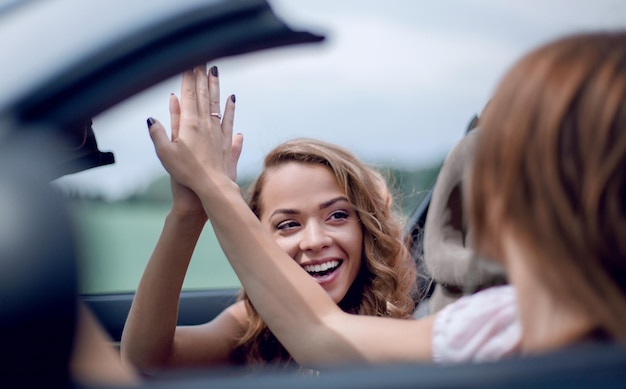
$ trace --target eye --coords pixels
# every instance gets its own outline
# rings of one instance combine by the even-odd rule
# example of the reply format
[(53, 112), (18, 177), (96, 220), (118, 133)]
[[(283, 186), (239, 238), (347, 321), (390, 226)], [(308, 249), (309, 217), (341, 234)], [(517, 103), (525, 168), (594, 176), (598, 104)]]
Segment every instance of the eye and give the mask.
[(344, 220), (348, 219), (350, 215), (349, 212), (342, 210), (337, 210), (339, 211), (335, 211), (330, 215), (329, 219), (332, 220)]
[(286, 220), (276, 224), (275, 228), (278, 230), (286, 230), (298, 227), (299, 225), (296, 221), (292, 220)]

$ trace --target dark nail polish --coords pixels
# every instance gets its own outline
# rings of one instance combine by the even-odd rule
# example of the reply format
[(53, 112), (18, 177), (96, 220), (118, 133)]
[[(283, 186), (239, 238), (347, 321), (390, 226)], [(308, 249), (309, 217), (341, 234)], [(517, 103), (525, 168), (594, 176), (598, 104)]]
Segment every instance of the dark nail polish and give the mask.
[(218, 77), (219, 75), (218, 69), (217, 66), (213, 66), (210, 68), (210, 72), (214, 77)]
[(147, 120), (147, 125), (150, 130), (151, 126), (155, 123), (155, 120), (151, 117), (150, 116)]
[(236, 101), (236, 97), (233, 93), (233, 95), (230, 96), (232, 97), (230, 97), (232, 102), (235, 103)]

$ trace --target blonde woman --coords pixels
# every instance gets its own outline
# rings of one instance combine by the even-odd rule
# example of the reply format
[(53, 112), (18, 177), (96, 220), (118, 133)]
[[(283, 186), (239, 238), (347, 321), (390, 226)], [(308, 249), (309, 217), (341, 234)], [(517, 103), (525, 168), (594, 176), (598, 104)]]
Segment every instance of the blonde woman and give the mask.
[[(414, 309), (416, 269), (403, 238), (403, 228), (384, 178), (345, 149), (315, 139), (296, 139), (281, 144), (267, 155), (262, 173), (255, 183), (249, 196), (249, 206), (263, 231), (311, 281), (318, 285), (342, 311), (353, 314), (409, 319)], [(173, 206), (165, 222), (163, 231), (140, 282), (122, 337), (121, 349), (124, 359), (144, 371), (172, 368), (194, 368), (228, 364), (277, 364), (296, 365), (290, 354), (267, 327), (244, 291), (240, 301), (229, 307), (211, 322), (197, 326), (176, 326), (179, 297), (183, 281), (193, 250), (207, 217), (199, 196), (172, 178)], [(243, 139), (238, 134), (228, 146), (229, 151), (234, 150), (233, 157), (229, 157), (229, 180), (235, 179), (235, 167)], [(172, 95), (173, 141), (177, 141), (179, 130), (176, 123), (185, 124), (177, 98)], [(233, 110), (228, 110), (223, 123), (232, 123)], [(237, 244), (243, 246), (254, 243), (242, 236)], [(234, 107), (235, 97), (228, 99), (229, 109)], [(216, 69), (212, 68), (212, 79), (217, 80)]]

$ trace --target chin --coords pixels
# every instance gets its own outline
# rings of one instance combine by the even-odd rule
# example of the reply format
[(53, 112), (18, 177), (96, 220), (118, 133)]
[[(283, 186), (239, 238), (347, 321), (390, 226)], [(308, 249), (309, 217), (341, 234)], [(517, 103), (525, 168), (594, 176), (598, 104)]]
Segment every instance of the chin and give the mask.
[(335, 303), (339, 305), (340, 302), (344, 299), (347, 294), (347, 291), (338, 292), (336, 291), (327, 291), (328, 294)]

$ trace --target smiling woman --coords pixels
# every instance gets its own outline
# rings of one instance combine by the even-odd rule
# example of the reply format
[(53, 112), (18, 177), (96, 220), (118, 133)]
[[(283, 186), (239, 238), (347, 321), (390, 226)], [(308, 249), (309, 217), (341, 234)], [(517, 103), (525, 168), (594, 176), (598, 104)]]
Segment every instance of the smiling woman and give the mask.
[[(252, 188), (248, 201), (251, 209), (282, 250), (310, 274), (345, 312), (364, 315), (409, 318), (414, 309), (416, 268), (407, 251), (407, 247), (402, 240), (402, 228), (395, 204), (383, 177), (343, 148), (316, 139), (300, 138), (282, 143), (266, 156), (263, 171)], [(291, 357), (267, 327), (244, 291), (243, 296), (250, 324), (245, 334), (238, 343), (237, 358), (246, 362), (290, 361)]]
[[(283, 162), (281, 166), (274, 167), (266, 174), (263, 186), (257, 190), (258, 207), (255, 211), (263, 224), (267, 227), (281, 248), (293, 258), (326, 290), (336, 303), (341, 303), (356, 278), (361, 268), (363, 234), (357, 213), (330, 170), (320, 163), (319, 166), (292, 162)], [(333, 245), (333, 250), (323, 252), (319, 249)], [(308, 252), (317, 254), (304, 255)]]
[[(365, 315), (410, 319), (414, 309), (416, 269), (403, 238), (402, 220), (383, 176), (362, 162), (347, 150), (319, 140), (300, 138), (282, 143), (266, 156), (263, 171), (252, 187), (249, 197), (249, 206), (279, 247), (309, 274), (345, 312)], [(176, 326), (176, 316), (183, 279), (198, 237), (207, 219), (200, 198), (187, 187), (172, 180), (173, 203), (160, 238), (140, 283), (123, 333), (121, 349), (123, 357), (143, 371), (166, 368), (197, 367), (228, 363), (252, 365), (275, 363), (296, 366), (293, 359), (264, 323), (243, 290), (239, 301), (229, 307), (213, 321), (197, 326)], [(230, 180), (236, 180), (235, 166), (242, 146), (242, 136), (236, 135), (233, 139), (229, 170)], [(228, 98), (221, 128), (226, 134), (232, 134), (235, 98)], [(176, 97), (171, 97), (173, 141), (179, 139), (178, 122), (182, 123), (180, 106)], [(212, 67), (208, 85), (213, 93), (218, 93), (217, 69)], [(212, 107), (210, 112), (219, 112), (219, 107)], [(151, 118), (148, 123), (151, 127), (155, 123)]]

